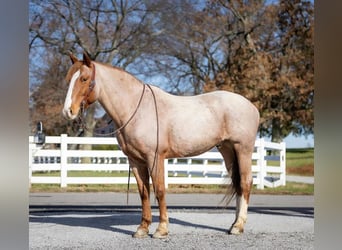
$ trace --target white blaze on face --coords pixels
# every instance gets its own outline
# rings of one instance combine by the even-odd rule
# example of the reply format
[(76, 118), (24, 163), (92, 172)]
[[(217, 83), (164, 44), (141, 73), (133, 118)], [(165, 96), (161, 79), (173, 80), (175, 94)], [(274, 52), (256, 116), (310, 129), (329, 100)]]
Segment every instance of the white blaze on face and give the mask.
[(76, 118), (77, 114), (72, 114), (71, 112), (72, 98), (72, 94), (75, 83), (80, 74), (80, 71), (78, 70), (79, 71), (75, 72), (71, 79), (65, 101), (64, 106), (63, 112), (64, 116), (70, 119), (72, 119)]

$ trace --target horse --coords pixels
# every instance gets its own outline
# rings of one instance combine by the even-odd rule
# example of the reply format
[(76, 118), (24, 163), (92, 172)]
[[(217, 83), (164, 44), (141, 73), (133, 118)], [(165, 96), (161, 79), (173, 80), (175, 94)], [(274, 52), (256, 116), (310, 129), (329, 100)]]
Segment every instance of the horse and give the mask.
[(122, 151), (128, 156), (129, 166), (135, 176), (141, 200), (142, 209), (141, 222), (136, 231), (132, 236), (136, 238), (149, 237), (149, 227), (152, 222), (152, 218), (150, 202), (150, 176), (155, 196), (159, 206), (159, 224), (152, 238), (167, 238), (169, 233), (168, 229), (169, 221), (167, 210), (164, 180), (164, 159), (173, 158), (195, 156), (207, 151), (216, 146), (222, 155), (227, 169), (232, 181), (230, 194), (236, 198), (236, 213), (235, 220), (226, 233), (237, 235), (243, 233), (247, 217), (248, 206), (253, 179), (251, 169), (251, 161), (254, 145), (259, 124), (259, 113), (256, 107), (243, 96), (227, 91), (215, 91), (193, 96), (179, 96), (170, 94), (155, 86), (146, 84), (124, 70), (120, 68), (91, 60), (88, 54), (83, 53), (83, 59), (79, 60), (70, 52), (71, 65), (66, 76), (66, 81), (69, 85), (63, 109), (63, 113), (66, 118), (71, 120), (76, 118), (81, 112), (97, 100), (113, 120), (117, 128), (117, 139)]

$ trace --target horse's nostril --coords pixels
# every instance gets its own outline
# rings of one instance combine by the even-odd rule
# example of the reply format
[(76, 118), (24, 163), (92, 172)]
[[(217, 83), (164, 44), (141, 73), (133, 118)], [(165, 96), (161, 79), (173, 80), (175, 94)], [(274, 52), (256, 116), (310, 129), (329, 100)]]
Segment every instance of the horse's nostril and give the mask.
[(70, 114), (72, 114), (73, 113), (71, 107), (69, 110)]

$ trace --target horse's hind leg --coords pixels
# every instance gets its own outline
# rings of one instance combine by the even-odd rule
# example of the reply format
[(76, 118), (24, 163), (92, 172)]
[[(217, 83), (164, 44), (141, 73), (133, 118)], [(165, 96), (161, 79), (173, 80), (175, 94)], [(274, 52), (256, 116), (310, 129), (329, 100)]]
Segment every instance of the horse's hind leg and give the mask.
[(233, 190), (236, 195), (236, 217), (234, 222), (228, 232), (231, 234), (241, 234), (244, 230), (244, 224), (246, 223), (247, 217), (248, 202), (252, 184), (251, 162), (251, 158), (254, 147), (252, 148), (244, 147), (240, 144), (234, 144), (228, 141), (224, 141), (218, 148), (224, 158), (226, 167), (231, 177), (232, 181), (232, 186)]
[(238, 169), (233, 169), (233, 171), (238, 171), (239, 174), (235, 183), (234, 182), (234, 187), (236, 191), (236, 218), (229, 231), (230, 234), (241, 234), (244, 230), (244, 226), (246, 222), (247, 218), (247, 213), (249, 201), (250, 194), (253, 182), (251, 167), (252, 163), (251, 159), (254, 148), (254, 141), (252, 146), (251, 142), (250, 145), (234, 144), (235, 153), (237, 158), (237, 165)]
[(148, 169), (146, 165), (138, 165), (130, 163), (134, 174), (136, 179), (142, 204), (142, 217), (141, 222), (137, 230), (133, 235), (133, 237), (138, 238), (143, 238), (148, 236), (149, 229), (148, 229), (150, 225), (152, 222), (152, 216), (150, 204), (150, 193), (149, 176)]

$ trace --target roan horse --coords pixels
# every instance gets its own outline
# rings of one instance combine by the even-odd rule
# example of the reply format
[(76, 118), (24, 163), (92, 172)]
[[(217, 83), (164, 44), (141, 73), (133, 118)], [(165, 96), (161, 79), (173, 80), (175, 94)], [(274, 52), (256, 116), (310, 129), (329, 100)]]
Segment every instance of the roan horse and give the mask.
[(134, 174), (136, 179), (142, 203), (142, 217), (141, 222), (133, 236), (139, 238), (147, 237), (152, 219), (150, 203), (150, 188), (149, 177), (151, 177), (156, 198), (159, 204), (160, 220), (153, 238), (164, 238), (168, 236), (168, 226), (169, 222), (165, 197), (164, 174), (164, 159), (198, 155), (216, 146), (223, 156), (226, 167), (232, 179), (233, 195), (236, 195), (236, 219), (228, 231), (231, 235), (243, 233), (246, 221), (249, 198), (252, 184), (251, 161), (257, 131), (259, 123), (259, 113), (255, 106), (242, 96), (227, 91), (217, 91), (190, 97), (175, 96), (167, 93), (156, 87), (144, 84), (133, 76), (121, 69), (90, 60), (88, 55), (84, 53), (82, 62), (70, 53), (73, 65), (69, 70), (66, 77), (69, 86), (62, 114), (69, 119), (74, 119), (78, 116), (79, 112), (95, 101), (99, 101), (105, 110), (112, 118), (117, 128), (117, 138), (123, 152), (128, 156), (130, 167)]

